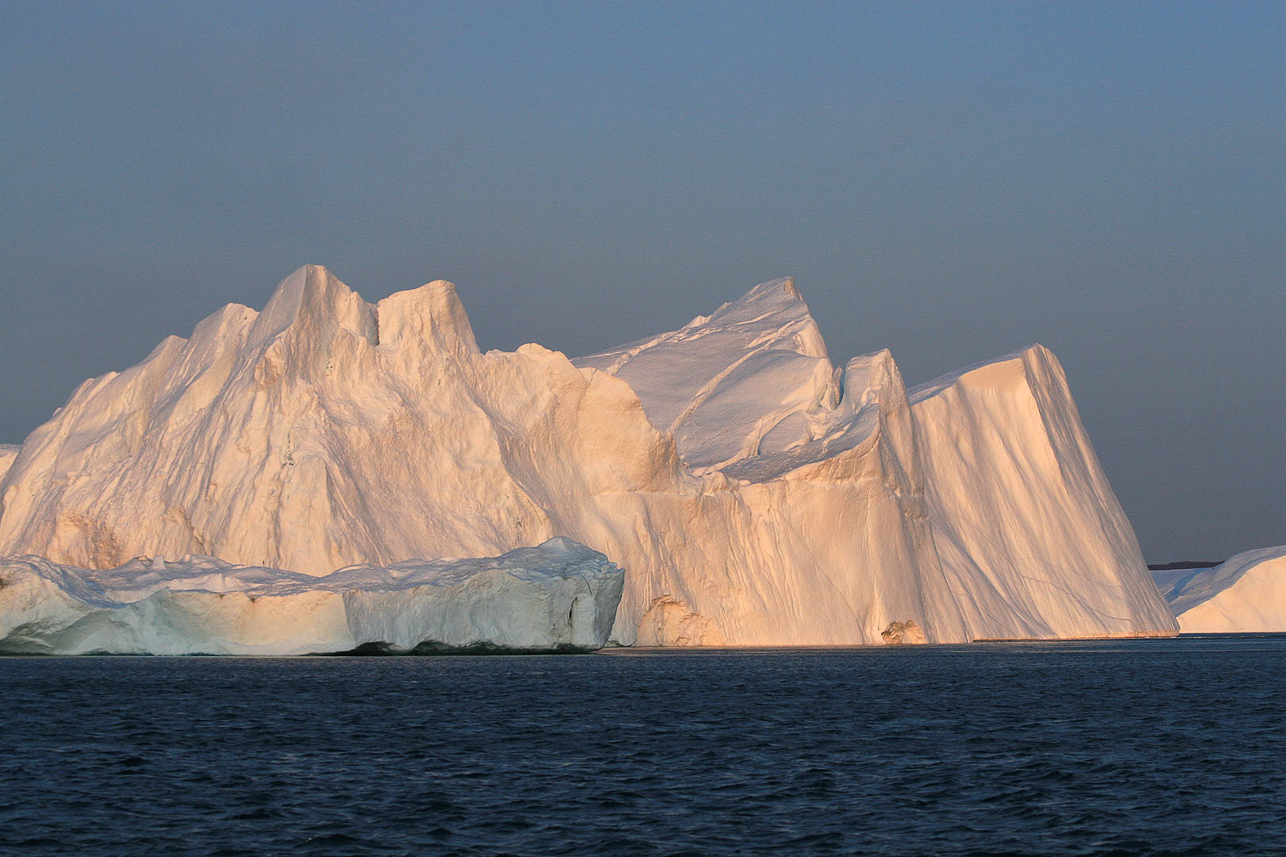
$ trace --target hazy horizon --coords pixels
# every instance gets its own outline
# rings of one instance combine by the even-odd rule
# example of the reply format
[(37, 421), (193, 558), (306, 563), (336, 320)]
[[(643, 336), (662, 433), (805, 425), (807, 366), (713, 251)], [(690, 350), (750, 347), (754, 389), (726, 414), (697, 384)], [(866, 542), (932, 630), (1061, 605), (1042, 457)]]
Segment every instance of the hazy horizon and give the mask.
[(1286, 8), (1274, 3), (1165, 6), (937, 4), (900, 8), (762, 3), (734, 6), (442, 5), (238, 4), (202, 9), (147, 2), (109, 7), (13, 3), (0, 10), (0, 139), (3, 143), (0, 317), (0, 441), (19, 443), (85, 379), (137, 363), (167, 334), (187, 335), (195, 323), (228, 301), (261, 308), (279, 280), (303, 263), (323, 264), (369, 301), (438, 278), (455, 281), (482, 348), (511, 349), (528, 340), (577, 356), (681, 325), (767, 279), (793, 275), (837, 361), (889, 347), (910, 386), (1039, 341), (1058, 354), (1097, 452), (1151, 562), (1213, 558), (1286, 542), (1286, 384), (1286, 240)]

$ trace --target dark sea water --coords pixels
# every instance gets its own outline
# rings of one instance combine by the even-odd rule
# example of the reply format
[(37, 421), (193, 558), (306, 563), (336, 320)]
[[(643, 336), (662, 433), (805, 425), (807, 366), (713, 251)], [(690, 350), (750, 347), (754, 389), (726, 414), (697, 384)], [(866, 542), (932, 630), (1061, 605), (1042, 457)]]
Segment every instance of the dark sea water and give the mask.
[(1286, 636), (1249, 636), (881, 649), (684, 652), (621, 651), (581, 656), (254, 659), (164, 658), (0, 658), (0, 855), (369, 854), (547, 855), (887, 854), (891, 855), (1286, 854)]

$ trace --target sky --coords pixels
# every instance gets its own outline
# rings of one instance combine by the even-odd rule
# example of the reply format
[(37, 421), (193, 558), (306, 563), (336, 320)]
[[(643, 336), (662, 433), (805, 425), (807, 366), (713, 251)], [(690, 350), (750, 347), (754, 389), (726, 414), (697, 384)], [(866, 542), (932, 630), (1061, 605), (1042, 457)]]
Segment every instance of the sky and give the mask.
[(890, 347), (909, 386), (1038, 341), (1058, 354), (1099, 457), (1152, 562), (1218, 558), (1286, 539), (1286, 3), (1259, 3), (267, 3), (9, 3), (0, 6), (0, 438), (15, 444), (59, 407), (81, 380), (137, 363), (167, 334), (187, 335), (199, 320), (229, 301), (261, 308), (280, 279), (304, 263), (324, 264), (369, 301), (440, 277), (456, 283), (482, 347), (508, 349), (531, 340), (576, 356), (681, 325), (769, 278), (793, 275), (837, 360)]

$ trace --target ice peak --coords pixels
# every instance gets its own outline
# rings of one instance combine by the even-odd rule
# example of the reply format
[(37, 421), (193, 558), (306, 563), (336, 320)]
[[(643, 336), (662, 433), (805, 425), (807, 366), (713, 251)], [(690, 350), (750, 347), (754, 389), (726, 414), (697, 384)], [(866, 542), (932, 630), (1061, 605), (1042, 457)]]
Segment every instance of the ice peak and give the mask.
[(394, 346), (413, 340), (430, 345), (438, 353), (478, 353), (478, 347), (466, 312), (457, 294), (455, 284), (444, 280), (435, 280), (415, 289), (398, 292), (380, 301), (376, 308), (381, 340), (384, 345)]
[(250, 341), (265, 343), (300, 324), (315, 330), (332, 327), (350, 331), (374, 344), (377, 339), (373, 307), (323, 266), (309, 264), (301, 267), (283, 279), (256, 320), (249, 336)]
[(803, 301), (802, 295), (798, 290), (793, 276), (787, 276), (763, 282), (757, 285), (748, 292), (746, 297), (754, 296), (775, 296), (792, 301)]
[(758, 284), (737, 299), (721, 305), (710, 317), (699, 317), (691, 323), (706, 323), (722, 319), (726, 323), (756, 322), (783, 314), (792, 318), (805, 318), (811, 321), (808, 308), (796, 286), (793, 277), (783, 277)]

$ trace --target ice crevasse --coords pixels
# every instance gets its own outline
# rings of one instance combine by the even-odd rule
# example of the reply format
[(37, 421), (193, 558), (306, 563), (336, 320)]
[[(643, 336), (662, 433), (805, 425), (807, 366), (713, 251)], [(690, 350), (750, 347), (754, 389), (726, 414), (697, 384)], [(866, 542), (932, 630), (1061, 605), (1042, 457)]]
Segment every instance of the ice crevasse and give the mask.
[(356, 563), (385, 568), (416, 557), (493, 557), (563, 536), (600, 553), (626, 572), (610, 638), (624, 645), (818, 645), (1173, 634), (1175, 622), (1147, 572), (1131, 528), (1102, 473), (1054, 355), (1038, 345), (908, 390), (886, 350), (834, 365), (804, 302), (789, 279), (766, 283), (683, 328), (575, 360), (533, 344), (511, 352), (480, 352), (453, 285), (439, 281), (368, 304), (322, 267), (307, 266), (286, 277), (262, 312), (231, 304), (200, 323), (189, 338), (168, 337), (138, 366), (88, 381), (17, 449), (0, 449), (0, 554), (25, 554), (88, 570), (116, 569), (136, 557), (216, 556), (222, 562), (319, 577)]

